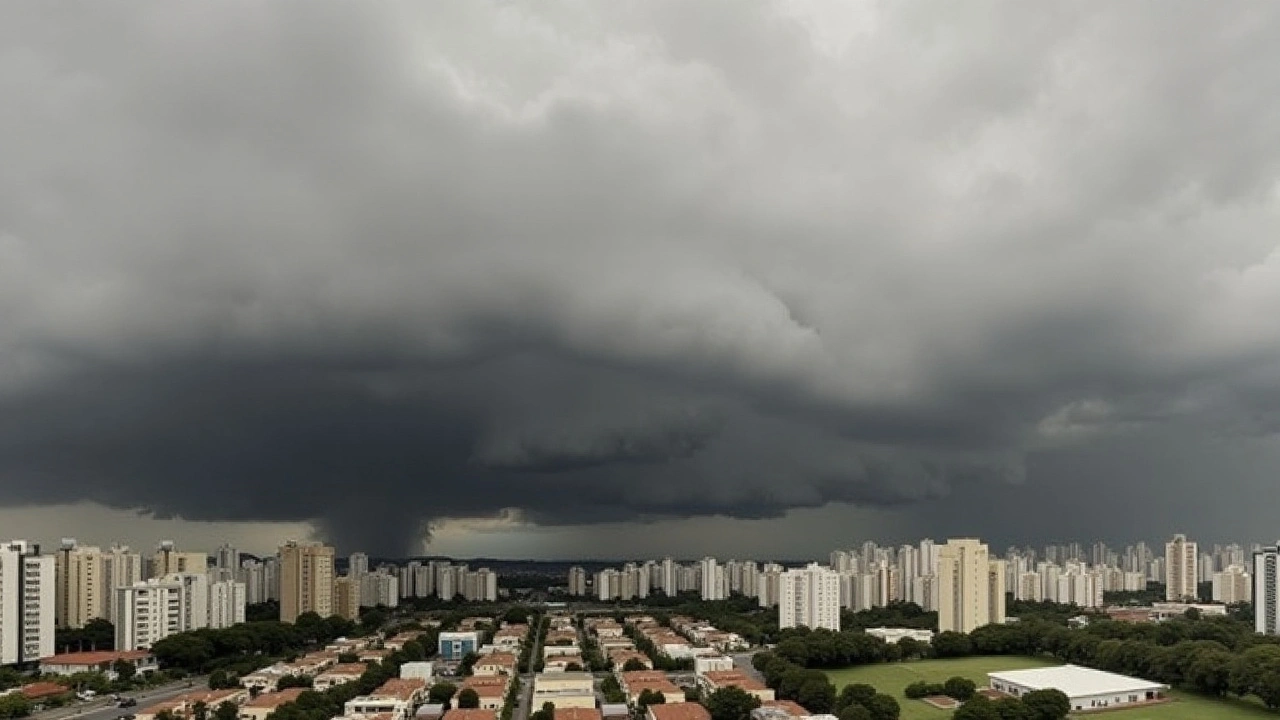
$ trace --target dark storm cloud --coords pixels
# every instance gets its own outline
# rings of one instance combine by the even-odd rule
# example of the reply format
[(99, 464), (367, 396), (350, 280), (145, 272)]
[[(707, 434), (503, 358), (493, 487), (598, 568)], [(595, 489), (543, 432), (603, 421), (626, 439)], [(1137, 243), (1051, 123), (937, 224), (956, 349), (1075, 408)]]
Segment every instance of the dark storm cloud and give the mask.
[[(1036, 492), (1037, 457), (1054, 454), (1052, 478), (1071, 475), (1072, 457), (1124, 456), (1127, 438), (1173, 425), (1181, 436), (1265, 437), (1279, 430), (1280, 186), (1280, 8), (1157, 3), (1115, 6), (899, 3), (878, 8), (837, 3), (379, 4), (226, 2), (77, 7), (13, 2), (0, 13), (0, 502), (39, 505), (81, 499), (197, 519), (314, 521), (345, 549), (401, 550), (429, 518), (490, 517), (510, 507), (542, 525), (713, 515), (764, 517), (834, 502), (930, 508), (941, 497)], [(1106, 470), (1098, 481), (1143, 486), (1142, 473)]]

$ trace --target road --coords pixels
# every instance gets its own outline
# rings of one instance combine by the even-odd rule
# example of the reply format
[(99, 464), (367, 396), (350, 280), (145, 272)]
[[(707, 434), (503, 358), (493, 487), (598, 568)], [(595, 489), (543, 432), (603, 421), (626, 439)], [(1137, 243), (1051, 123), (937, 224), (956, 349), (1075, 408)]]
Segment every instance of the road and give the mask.
[(113, 700), (108, 696), (102, 699), (49, 710), (30, 716), (35, 720), (114, 720), (124, 715), (131, 714), (144, 707), (170, 699), (184, 693), (207, 688), (207, 678), (191, 678), (191, 684), (189, 688), (186, 680), (179, 683), (123, 694), (135, 698), (138, 702), (137, 706), (128, 708), (118, 708)]
[(520, 676), (521, 687), (518, 704), (512, 716), (512, 720), (527, 720), (530, 714), (535, 674), (532, 671), (538, 658), (541, 658), (542, 649), (541, 644), (542, 635), (541, 630), (541, 624), (545, 624), (547, 620), (545, 615), (540, 615), (540, 626), (534, 629), (534, 646), (529, 656), (529, 666), (530, 672)]

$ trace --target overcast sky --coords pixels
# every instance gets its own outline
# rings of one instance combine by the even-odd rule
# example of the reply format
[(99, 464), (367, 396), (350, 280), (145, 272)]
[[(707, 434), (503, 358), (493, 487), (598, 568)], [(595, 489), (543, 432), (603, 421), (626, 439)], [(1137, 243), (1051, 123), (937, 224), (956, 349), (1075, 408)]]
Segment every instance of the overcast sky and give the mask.
[(864, 541), (975, 533), (995, 543), (1149, 539), (1185, 532), (1209, 542), (1280, 537), (1273, 507), (1280, 461), (1280, 4), (1248, 2), (771, 2), (659, 0), (595, 2), (165, 2), (7, 2), (0, 5), (0, 520), (5, 535), (213, 546), (223, 538), (260, 552), (287, 538), (317, 535), (351, 552), (615, 558), (663, 553), (801, 557)]

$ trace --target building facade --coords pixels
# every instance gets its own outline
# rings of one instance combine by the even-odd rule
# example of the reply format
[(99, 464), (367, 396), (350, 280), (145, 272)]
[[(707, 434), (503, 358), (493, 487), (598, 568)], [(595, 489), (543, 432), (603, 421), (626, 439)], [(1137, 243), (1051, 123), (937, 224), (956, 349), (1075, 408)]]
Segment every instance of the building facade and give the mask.
[(840, 573), (814, 563), (804, 568), (789, 570), (781, 574), (779, 582), (780, 597), (779, 602), (779, 628), (805, 627), (829, 629), (835, 631), (840, 631), (841, 593)]
[[(937, 547), (938, 558), (939, 630), (967, 633), (978, 627), (1003, 620), (1005, 612), (1004, 581), (1004, 565), (998, 561), (999, 567), (994, 569), (988, 547), (976, 538), (949, 539), (946, 544)], [(998, 588), (992, 588), (998, 582)]]
[(56, 561), (54, 557), (40, 555), (39, 546), (22, 540), (14, 540), (0, 544), (0, 665), (23, 664), (37, 661), (55, 654)]
[(1253, 558), (1253, 600), (1255, 616), (1255, 632), (1270, 635), (1280, 635), (1280, 603), (1277, 598), (1277, 587), (1280, 568), (1280, 542), (1276, 545), (1264, 547), (1255, 552)]
[(334, 548), (318, 543), (289, 542), (279, 549), (279, 563), (281, 620), (285, 622), (295, 622), (298, 616), (307, 612), (314, 612), (323, 618), (333, 614)]
[(1184, 535), (1179, 534), (1166, 544), (1165, 569), (1166, 601), (1195, 601), (1198, 596), (1198, 560), (1197, 543), (1188, 540)]

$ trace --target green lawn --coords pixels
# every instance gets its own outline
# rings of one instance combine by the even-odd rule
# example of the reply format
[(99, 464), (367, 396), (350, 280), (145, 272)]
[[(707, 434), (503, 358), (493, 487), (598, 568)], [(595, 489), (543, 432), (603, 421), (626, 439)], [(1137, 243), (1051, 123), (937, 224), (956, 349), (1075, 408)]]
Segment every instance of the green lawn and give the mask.
[[(909, 700), (903, 696), (904, 687), (916, 681), (941, 682), (955, 675), (971, 679), (981, 687), (985, 686), (988, 672), (1048, 666), (1061, 664), (1047, 659), (1020, 657), (971, 657), (956, 659), (947, 659), (879, 664), (829, 671), (827, 674), (838, 689), (852, 683), (865, 683), (875, 686), (879, 691), (894, 696), (902, 707), (902, 720), (947, 720), (952, 712), (935, 709), (919, 700)], [(1258, 718), (1280, 720), (1280, 713), (1273, 713), (1256, 704), (1233, 700), (1219, 700), (1174, 692), (1175, 701), (1159, 706), (1106, 712), (1082, 717), (1095, 717), (1099, 720), (1248, 720)]]

